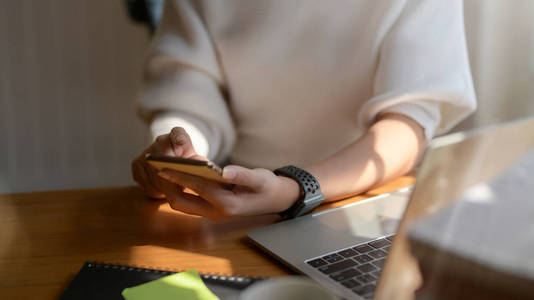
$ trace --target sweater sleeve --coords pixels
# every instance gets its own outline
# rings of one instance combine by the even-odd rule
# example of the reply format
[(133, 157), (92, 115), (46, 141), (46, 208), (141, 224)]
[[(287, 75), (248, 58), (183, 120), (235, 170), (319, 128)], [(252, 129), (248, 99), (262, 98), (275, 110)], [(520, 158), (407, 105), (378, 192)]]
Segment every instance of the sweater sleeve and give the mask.
[(203, 122), (188, 114), (183, 114), (179, 112), (169, 112), (156, 115), (153, 119), (150, 126), (150, 131), (152, 135), (151, 143), (160, 135), (168, 134), (174, 127), (183, 127), (188, 134), (198, 155), (204, 156), (211, 160), (215, 160), (215, 156), (219, 153), (221, 139), (222, 135), (218, 127), (207, 127), (207, 122)]
[[(220, 136), (220, 141), (213, 141), (207, 140), (210, 155), (217, 162), (224, 160), (229, 154), (235, 141), (235, 131), (227, 104), (222, 92), (225, 87), (224, 77), (217, 56), (214, 46), (205, 25), (199, 16), (195, 8), (189, 1), (181, 0), (166, 1), (163, 17), (151, 47), (146, 66), (143, 90), (138, 105), (140, 116), (149, 123), (159, 121), (159, 126), (151, 126), (161, 128), (161, 116), (172, 114), (179, 116), (181, 120), (195, 120), (196, 128), (210, 128)], [(210, 134), (204, 134), (198, 135), (208, 139)], [(164, 127), (175, 127), (167, 122)], [(176, 126), (184, 125), (178, 122)], [(216, 147), (212, 143), (219, 143)], [(193, 140), (193, 144), (199, 143)], [(213, 150), (219, 150), (215, 154)]]
[(379, 114), (390, 112), (402, 114), (413, 119), (424, 128), (427, 140), (447, 131), (475, 110), (476, 101), (468, 59), (463, 17), (463, 5), (461, 0), (407, 0), (401, 13), (382, 41), (374, 84), (374, 96), (362, 106), (359, 117), (362, 126), (368, 127)]

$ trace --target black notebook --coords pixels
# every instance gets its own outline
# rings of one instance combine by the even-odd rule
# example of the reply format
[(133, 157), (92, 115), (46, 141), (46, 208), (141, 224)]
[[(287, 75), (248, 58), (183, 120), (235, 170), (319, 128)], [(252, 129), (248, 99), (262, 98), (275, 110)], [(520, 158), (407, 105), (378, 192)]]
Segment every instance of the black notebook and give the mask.
[[(176, 272), (126, 266), (109, 264), (105, 264), (90, 262), (86, 262), (67, 288), (60, 299), (63, 300), (91, 300), (95, 299), (106, 300), (123, 300), (121, 293), (125, 288), (136, 286), (169, 275), (176, 273)], [(241, 291), (255, 282), (262, 279), (242, 276), (227, 276), (208, 274), (199, 274), (203, 281), (210, 290), (222, 300), (230, 300), (237, 299)]]

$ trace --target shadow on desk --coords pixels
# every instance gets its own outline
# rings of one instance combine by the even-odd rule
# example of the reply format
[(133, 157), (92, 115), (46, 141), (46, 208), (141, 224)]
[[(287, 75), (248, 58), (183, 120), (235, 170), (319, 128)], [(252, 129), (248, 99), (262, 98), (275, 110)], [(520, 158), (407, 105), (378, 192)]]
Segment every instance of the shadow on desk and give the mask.
[(172, 270), (194, 269), (206, 273), (237, 274), (257, 276), (272, 276), (288, 274), (289, 270), (281, 267), (242, 242), (248, 231), (275, 222), (279, 217), (274, 215), (243, 218), (236, 218), (215, 222), (202, 218), (187, 215), (171, 210), (165, 200), (152, 200), (145, 197), (140, 189), (133, 187), (121, 188), (5, 195), (0, 196), (0, 220), (2, 227), (0, 253), (0, 278), (2, 294), (26, 298), (40, 292), (50, 298), (58, 297), (85, 261), (95, 261)]

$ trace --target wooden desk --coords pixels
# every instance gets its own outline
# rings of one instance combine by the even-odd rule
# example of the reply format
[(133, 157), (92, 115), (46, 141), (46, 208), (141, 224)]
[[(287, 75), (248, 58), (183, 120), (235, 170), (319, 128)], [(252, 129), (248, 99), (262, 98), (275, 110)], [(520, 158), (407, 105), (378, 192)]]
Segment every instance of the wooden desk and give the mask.
[[(227, 274), (239, 274), (255, 276), (276, 276), (290, 274), (289, 270), (246, 243), (246, 232), (258, 227), (267, 225), (277, 221), (278, 217), (273, 215), (231, 219), (216, 223), (203, 218), (190, 216), (171, 210), (165, 201), (148, 200), (137, 187), (115, 188), (0, 195), (0, 298), (5, 299), (57, 299), (85, 261), (94, 261), (175, 270), (196, 269), (200, 272)], [(403, 177), (365, 195), (322, 206), (321, 209), (342, 205), (413, 184), (413, 177)]]

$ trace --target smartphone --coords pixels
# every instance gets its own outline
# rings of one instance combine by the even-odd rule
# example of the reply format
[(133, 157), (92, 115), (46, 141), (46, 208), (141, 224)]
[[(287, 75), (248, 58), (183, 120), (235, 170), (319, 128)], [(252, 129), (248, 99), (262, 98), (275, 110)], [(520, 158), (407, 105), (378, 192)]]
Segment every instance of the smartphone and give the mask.
[(212, 180), (223, 183), (227, 183), (225, 179), (222, 176), (222, 168), (210, 161), (206, 161), (191, 159), (151, 154), (146, 154), (146, 161), (159, 170), (170, 169)]

